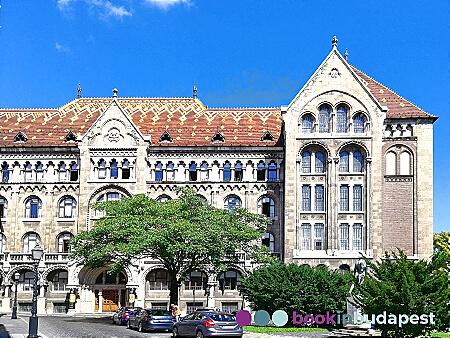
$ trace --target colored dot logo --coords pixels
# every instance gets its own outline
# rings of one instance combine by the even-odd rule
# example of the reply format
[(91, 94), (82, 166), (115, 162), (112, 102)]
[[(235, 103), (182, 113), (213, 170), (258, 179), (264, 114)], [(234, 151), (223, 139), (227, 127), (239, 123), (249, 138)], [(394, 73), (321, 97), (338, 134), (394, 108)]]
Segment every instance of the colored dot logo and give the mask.
[[(270, 316), (268, 312), (264, 310), (258, 310), (254, 315), (254, 321), (257, 326), (266, 326), (270, 321)], [(272, 323), (278, 327), (284, 326), (288, 320), (288, 316), (286, 312), (282, 310), (278, 310), (273, 313), (272, 318)], [(236, 320), (238, 324), (242, 327), (251, 324), (252, 320), (252, 316), (250, 312), (245, 310), (240, 310), (236, 315)]]

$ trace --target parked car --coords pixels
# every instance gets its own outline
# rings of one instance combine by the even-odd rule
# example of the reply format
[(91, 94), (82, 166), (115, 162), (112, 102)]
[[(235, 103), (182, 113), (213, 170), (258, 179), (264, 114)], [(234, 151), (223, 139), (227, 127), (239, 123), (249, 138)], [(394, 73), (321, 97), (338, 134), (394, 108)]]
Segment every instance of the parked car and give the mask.
[(137, 328), (140, 332), (148, 330), (165, 330), (172, 331), (173, 326), (176, 321), (175, 315), (174, 317), (172, 311), (157, 309), (140, 309), (130, 316), (127, 322), (127, 328)]
[(174, 323), (172, 334), (173, 337), (188, 336), (194, 336), (197, 338), (201, 338), (213, 336), (216, 337), (242, 337), (243, 333), (242, 328), (238, 325), (234, 316), (228, 313), (215, 311), (196, 311), (189, 314), (182, 318), (181, 321)]
[(120, 307), (113, 315), (112, 320), (113, 324), (125, 325), (127, 322), (129, 318), (130, 314), (134, 314), (134, 312), (141, 309), (141, 307)]

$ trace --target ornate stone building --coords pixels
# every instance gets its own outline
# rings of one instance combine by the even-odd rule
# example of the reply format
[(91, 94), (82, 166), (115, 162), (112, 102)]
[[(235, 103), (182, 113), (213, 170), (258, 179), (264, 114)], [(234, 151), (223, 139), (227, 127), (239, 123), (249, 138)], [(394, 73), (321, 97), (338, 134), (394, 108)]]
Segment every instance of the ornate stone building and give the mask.
[[(193, 98), (118, 98), (116, 89), (112, 98), (81, 98), (80, 88), (78, 98), (58, 109), (0, 109), (1, 172), (0, 197), (1, 232), (0, 251), (1, 311), (10, 310), (14, 272), (19, 272), (19, 311), (31, 307), (32, 263), (30, 251), (38, 241), (46, 252), (38, 267), (40, 272), (38, 310), (42, 313), (67, 312), (69, 288), (77, 288), (78, 294), (75, 312), (111, 311), (127, 303), (130, 291), (136, 289), (137, 305), (167, 308), (169, 300), (167, 275), (157, 262), (148, 260), (137, 262), (118, 275), (107, 275), (105, 269), (88, 269), (68, 261), (69, 241), (78, 231), (88, 229), (102, 215), (88, 207), (91, 203), (144, 193), (162, 202), (175, 197), (174, 187), (189, 185), (215, 207), (232, 209), (235, 204), (268, 216), (272, 221), (262, 240), (280, 260), (315, 266), (323, 263), (333, 269), (349, 270), (361, 253), (376, 259), (386, 250), (401, 248), (412, 258), (426, 258), (432, 253), (433, 151), (433, 124), (437, 118), (425, 112), (349, 64), (339, 52), (335, 38), (331, 52), (289, 105), (278, 108), (210, 109), (196, 97), (195, 87)], [(180, 304), (184, 312), (198, 306), (215, 306), (229, 311), (241, 308), (242, 298), (237, 289), (240, 277), (252, 265), (243, 255), (241, 264), (213, 277), (201, 272), (193, 272), (181, 287)]]

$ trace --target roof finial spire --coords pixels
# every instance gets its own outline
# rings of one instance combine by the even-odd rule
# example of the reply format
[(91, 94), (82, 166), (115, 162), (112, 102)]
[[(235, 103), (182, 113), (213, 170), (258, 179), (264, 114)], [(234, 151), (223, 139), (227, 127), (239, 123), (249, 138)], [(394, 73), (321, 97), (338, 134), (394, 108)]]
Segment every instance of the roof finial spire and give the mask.
[(82, 90), (80, 82), (79, 85), (77, 89), (78, 94), (77, 95), (78, 100), (80, 97), (81, 99), (81, 94)]
[(196, 84), (194, 84), (193, 89), (193, 98), (196, 99), (197, 97), (197, 89)]
[(333, 48), (337, 48), (338, 40), (336, 36), (334, 36), (332, 40), (332, 46)]
[(116, 98), (117, 98), (118, 89), (115, 88), (111, 91), (113, 91), (113, 97)]
[(348, 58), (349, 54), (347, 49), (346, 47), (346, 51), (344, 55), (345, 55), (345, 59), (348, 63)]

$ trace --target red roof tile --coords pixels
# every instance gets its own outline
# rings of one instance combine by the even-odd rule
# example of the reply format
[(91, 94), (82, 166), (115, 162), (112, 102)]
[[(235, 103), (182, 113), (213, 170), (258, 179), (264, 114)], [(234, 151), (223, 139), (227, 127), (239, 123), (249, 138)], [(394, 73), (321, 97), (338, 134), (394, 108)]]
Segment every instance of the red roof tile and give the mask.
[(381, 84), (364, 73), (353, 66), (350, 66), (364, 84), (371, 92), (379, 103), (388, 107), (387, 118), (428, 118), (436, 119), (438, 118), (424, 111), (412, 103), (406, 100), (385, 86)]
[[(282, 120), (280, 108), (251, 108), (209, 109), (203, 105), (200, 100), (188, 98), (118, 98), (118, 102), (143, 134), (151, 136), (153, 145), (194, 146), (209, 146), (213, 145), (236, 146), (258, 146), (275, 145), (280, 136)], [(65, 143), (64, 138), (70, 130), (79, 135), (83, 135), (101, 114), (106, 110), (112, 99), (108, 98), (81, 98), (73, 101), (58, 109), (39, 109), (17, 110), (0, 109), (0, 146), (47, 146), (54, 145), (63, 146), (74, 145), (74, 143)], [(14, 143), (13, 138), (20, 130), (25, 133), (29, 140), (25, 143)], [(166, 129), (173, 138), (173, 143), (159, 143), (159, 138)], [(211, 138), (218, 129), (225, 138), (225, 143), (211, 143)], [(268, 129), (275, 138), (273, 142), (261, 142), (261, 138)]]

